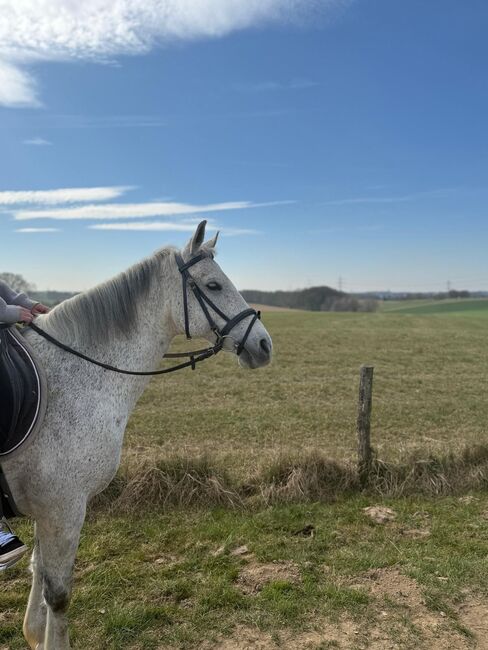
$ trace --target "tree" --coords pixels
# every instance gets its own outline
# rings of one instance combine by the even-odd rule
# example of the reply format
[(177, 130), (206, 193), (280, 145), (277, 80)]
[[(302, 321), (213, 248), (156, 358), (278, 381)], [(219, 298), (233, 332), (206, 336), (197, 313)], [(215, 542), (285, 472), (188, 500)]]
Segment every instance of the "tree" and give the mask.
[(35, 289), (35, 285), (28, 282), (22, 275), (8, 272), (3, 272), (5, 273), (0, 273), (0, 280), (5, 282), (9, 287), (15, 291), (20, 292), (26, 292), (31, 291)]

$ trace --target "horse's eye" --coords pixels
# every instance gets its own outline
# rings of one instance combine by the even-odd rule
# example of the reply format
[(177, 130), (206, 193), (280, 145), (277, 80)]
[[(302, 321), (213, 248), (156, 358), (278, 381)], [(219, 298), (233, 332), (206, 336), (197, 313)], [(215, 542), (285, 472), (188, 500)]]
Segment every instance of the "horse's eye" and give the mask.
[(222, 290), (222, 287), (218, 282), (212, 281), (208, 283), (207, 282), (206, 286), (209, 290), (214, 291), (218, 291)]

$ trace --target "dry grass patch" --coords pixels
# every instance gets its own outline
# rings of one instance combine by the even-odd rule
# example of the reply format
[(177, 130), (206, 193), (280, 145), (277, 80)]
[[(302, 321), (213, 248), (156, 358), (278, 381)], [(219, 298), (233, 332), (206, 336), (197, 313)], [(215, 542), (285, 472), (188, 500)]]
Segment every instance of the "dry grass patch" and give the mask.
[(250, 595), (254, 595), (261, 591), (263, 587), (271, 583), (276, 582), (282, 584), (296, 584), (300, 582), (300, 572), (298, 566), (294, 563), (290, 561), (276, 561), (269, 563), (259, 563), (251, 558), (248, 564), (241, 569), (237, 581), (237, 585), (244, 594)]
[[(110, 500), (110, 509), (117, 512), (126, 513), (149, 508), (162, 507), (223, 506), (234, 507), (241, 505), (241, 499), (225, 470), (217, 466), (206, 457), (191, 459), (180, 457), (155, 459), (145, 456), (138, 458), (134, 456), (121, 469), (107, 495)], [(98, 505), (108, 505), (102, 494), (98, 501)]]
[(295, 458), (285, 457), (277, 460), (268, 467), (263, 468), (259, 474), (248, 484), (254, 487), (255, 492), (259, 493), (266, 504), (306, 501), (328, 500), (338, 495), (359, 490), (359, 485), (354, 465), (350, 463), (341, 464), (326, 458), (319, 452), (310, 452)]
[(369, 482), (364, 490), (360, 487), (355, 463), (349, 462), (338, 463), (327, 458), (318, 450), (292, 457), (277, 458), (269, 465), (263, 465), (244, 480), (208, 456), (193, 458), (178, 457), (158, 458), (156, 454), (130, 455), (107, 490), (94, 501), (94, 508), (108, 508), (113, 512), (126, 513), (144, 509), (203, 506), (207, 507), (222, 506), (231, 508), (320, 501), (329, 502), (339, 497), (356, 493), (373, 494), (383, 497), (398, 497), (412, 495), (435, 496), (457, 495), (472, 491), (484, 491), (488, 485), (488, 445), (480, 445), (457, 454), (451, 453), (444, 456), (421, 458), (417, 455), (404, 463), (387, 463), (378, 459), (374, 461)]
[(369, 486), (373, 490), (382, 495), (395, 496), (401, 496), (407, 494), (422, 494), (433, 496), (452, 494), (461, 494), (467, 491), (487, 489), (488, 483), (488, 445), (478, 445), (467, 447), (458, 453), (449, 452), (448, 454), (430, 455), (422, 457), (418, 451), (414, 454), (404, 463), (386, 463), (378, 459), (374, 460)]

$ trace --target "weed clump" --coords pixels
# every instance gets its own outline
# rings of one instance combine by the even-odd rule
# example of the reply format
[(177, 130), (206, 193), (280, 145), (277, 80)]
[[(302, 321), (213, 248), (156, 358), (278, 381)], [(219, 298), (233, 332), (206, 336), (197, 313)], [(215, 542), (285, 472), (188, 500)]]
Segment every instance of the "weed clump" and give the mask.
[(264, 469), (261, 474), (255, 480), (256, 491), (260, 494), (265, 503), (315, 501), (326, 501), (353, 491), (357, 491), (359, 486), (354, 466), (350, 464), (341, 464), (327, 458), (317, 451), (311, 451), (300, 458), (282, 457), (274, 461), (270, 467)]
[(132, 457), (120, 470), (106, 491), (95, 499), (92, 508), (106, 508), (124, 513), (153, 508), (190, 507), (194, 506), (243, 508), (248, 506), (321, 501), (327, 501), (361, 492), (379, 495), (383, 497), (459, 495), (471, 491), (481, 491), (488, 488), (488, 444), (465, 449), (459, 454), (450, 453), (440, 456), (415, 454), (402, 463), (385, 462), (374, 457), (366, 485), (362, 487), (358, 477), (357, 466), (352, 461), (341, 463), (329, 459), (319, 451), (312, 450), (299, 457), (279, 456), (272, 463), (257, 470), (250, 479), (240, 484), (226, 469), (205, 456), (194, 458), (177, 457), (169, 458)]
[(240, 498), (224, 468), (217, 468), (207, 457), (192, 459), (173, 457), (175, 458), (153, 460), (145, 459), (134, 461), (123, 470), (125, 476), (124, 486), (113, 503), (113, 509), (125, 512), (157, 506), (161, 507), (176, 506), (180, 507), (199, 506), (228, 506), (235, 507), (240, 505)]
[(376, 458), (373, 462), (367, 488), (383, 496), (393, 497), (411, 495), (436, 496), (459, 494), (472, 490), (484, 490), (488, 485), (488, 446), (484, 445), (464, 449), (458, 456), (451, 452), (442, 456), (429, 455), (423, 459), (419, 453), (414, 454), (404, 463), (386, 463)]

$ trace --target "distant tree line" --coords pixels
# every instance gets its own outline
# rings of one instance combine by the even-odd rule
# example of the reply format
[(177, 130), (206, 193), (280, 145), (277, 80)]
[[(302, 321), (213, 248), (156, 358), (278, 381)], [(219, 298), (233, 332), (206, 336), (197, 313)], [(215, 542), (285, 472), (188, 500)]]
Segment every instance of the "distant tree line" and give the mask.
[(19, 293), (23, 292), (26, 293), (36, 288), (34, 285), (26, 281), (22, 275), (9, 272), (2, 272), (0, 275), (0, 280), (4, 282), (13, 290)]
[(12, 289), (17, 292), (27, 293), (31, 299), (41, 302), (49, 306), (53, 306), (58, 304), (64, 300), (69, 298), (76, 294), (74, 292), (52, 291), (48, 290), (44, 291), (37, 291), (35, 285), (32, 283), (27, 281), (22, 275), (9, 272), (2, 272), (0, 275), (0, 280), (4, 282)]
[(315, 311), (329, 311), (368, 312), (375, 311), (377, 307), (377, 300), (369, 299), (362, 300), (326, 286), (319, 286), (295, 291), (271, 291), (245, 290), (241, 292), (247, 302), (272, 306)]
[(479, 291), (457, 290), (452, 289), (447, 292), (395, 292), (389, 291), (367, 292), (352, 294), (359, 298), (370, 298), (387, 301), (390, 300), (420, 300), (424, 299), (429, 300), (437, 300), (478, 297), (486, 297), (488, 292), (484, 291)]
[(452, 298), (467, 298), (471, 297), (471, 293), (469, 291), (465, 290), (450, 290), (447, 295), (447, 297)]
[[(371, 312), (377, 309), (377, 301), (371, 297), (359, 298), (331, 288), (326, 286), (319, 286), (295, 291), (272, 291), (245, 290), (241, 292), (247, 302), (279, 307), (317, 311), (348, 312)], [(24, 279), (21, 275), (10, 273), (0, 273), (0, 279), (5, 281), (13, 290), (27, 292), (31, 298), (49, 306), (53, 306), (73, 296), (77, 292), (47, 291), (36, 291), (35, 286)]]
[(46, 305), (52, 307), (73, 296), (76, 295), (76, 292), (60, 291), (53, 291), (47, 290), (45, 291), (33, 291), (29, 292), (29, 296), (34, 300), (41, 302)]

